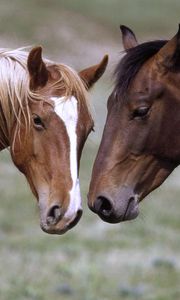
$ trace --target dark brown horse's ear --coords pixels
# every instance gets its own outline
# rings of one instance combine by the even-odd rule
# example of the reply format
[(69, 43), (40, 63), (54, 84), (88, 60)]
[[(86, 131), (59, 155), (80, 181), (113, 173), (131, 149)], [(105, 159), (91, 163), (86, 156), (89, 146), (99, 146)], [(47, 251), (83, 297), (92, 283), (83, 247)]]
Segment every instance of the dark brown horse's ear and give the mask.
[(42, 47), (39, 46), (32, 49), (29, 54), (27, 62), (27, 65), (30, 77), (30, 89), (34, 90), (38, 88), (38, 87), (42, 87), (47, 83), (48, 79), (48, 71), (44, 62), (43, 63), (42, 54)]
[(158, 65), (160, 65), (172, 71), (176, 71), (180, 70), (180, 24), (179, 27), (177, 34), (162, 47), (156, 55)]
[(79, 72), (79, 75), (81, 78), (85, 83), (88, 89), (92, 87), (97, 80), (102, 76), (106, 69), (108, 62), (108, 55), (105, 55), (101, 62), (98, 64), (90, 67)]
[(124, 49), (127, 50), (131, 48), (136, 47), (138, 44), (136, 37), (133, 31), (129, 28), (123, 25), (120, 25), (120, 29), (122, 33), (122, 38)]

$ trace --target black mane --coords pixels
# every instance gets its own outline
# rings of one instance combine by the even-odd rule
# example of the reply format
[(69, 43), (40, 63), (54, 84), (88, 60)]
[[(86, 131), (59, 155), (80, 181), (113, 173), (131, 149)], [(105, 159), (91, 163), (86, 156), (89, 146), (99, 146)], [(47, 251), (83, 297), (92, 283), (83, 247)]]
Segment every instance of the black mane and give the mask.
[(123, 97), (127, 91), (130, 84), (144, 63), (150, 58), (154, 55), (164, 46), (167, 41), (165, 40), (159, 40), (155, 41), (152, 41), (143, 43), (133, 48), (129, 49), (126, 51), (126, 55), (121, 59), (116, 68), (114, 73), (115, 75), (115, 91), (121, 95)]

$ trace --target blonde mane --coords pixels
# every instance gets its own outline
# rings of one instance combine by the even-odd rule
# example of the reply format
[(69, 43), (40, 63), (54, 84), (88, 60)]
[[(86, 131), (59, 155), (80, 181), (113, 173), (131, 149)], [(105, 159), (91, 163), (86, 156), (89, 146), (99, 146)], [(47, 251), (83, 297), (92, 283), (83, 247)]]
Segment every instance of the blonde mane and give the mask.
[[(10, 142), (12, 127), (16, 119), (20, 126), (20, 115), (23, 115), (25, 122), (26, 129), (31, 122), (30, 121), (29, 100), (43, 100), (41, 95), (37, 93), (32, 92), (29, 87), (29, 76), (27, 68), (27, 62), (28, 52), (25, 50), (28, 48), (20, 48), (15, 50), (5, 49), (0, 48), (0, 53), (0, 131), (2, 136), (0, 141), (3, 146), (8, 147)], [(86, 89), (83, 83), (78, 74), (71, 68), (67, 66), (62, 64), (58, 64), (46, 59), (44, 59), (47, 66), (55, 65), (56, 69), (59, 73), (59, 80), (53, 84), (53, 87), (65, 91), (65, 97), (67, 98), (73, 95), (77, 98), (80, 103), (87, 103), (87, 94)]]

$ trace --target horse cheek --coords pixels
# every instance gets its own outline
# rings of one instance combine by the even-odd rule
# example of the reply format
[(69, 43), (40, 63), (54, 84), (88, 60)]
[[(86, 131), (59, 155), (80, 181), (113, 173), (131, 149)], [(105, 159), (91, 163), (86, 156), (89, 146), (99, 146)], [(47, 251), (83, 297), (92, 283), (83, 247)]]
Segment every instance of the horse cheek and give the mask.
[(11, 150), (11, 156), (13, 161), (16, 166), (21, 172), (25, 174), (27, 168), (25, 167), (27, 163), (31, 156), (32, 146), (32, 135), (31, 131), (27, 132), (24, 128), (21, 128), (18, 134), (17, 132), (16, 135), (13, 140), (10, 150)]

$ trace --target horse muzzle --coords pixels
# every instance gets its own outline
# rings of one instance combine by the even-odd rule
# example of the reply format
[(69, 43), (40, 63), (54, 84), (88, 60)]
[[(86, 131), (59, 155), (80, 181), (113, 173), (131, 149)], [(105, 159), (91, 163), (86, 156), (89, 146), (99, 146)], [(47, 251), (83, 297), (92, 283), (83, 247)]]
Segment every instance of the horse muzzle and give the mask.
[(40, 216), (40, 225), (43, 231), (50, 234), (54, 234), (61, 235), (63, 234), (75, 226), (79, 221), (82, 215), (82, 209), (78, 209), (76, 213), (69, 219), (65, 217), (64, 213), (61, 213), (61, 210), (56, 204), (49, 209), (47, 214), (45, 215)]
[[(111, 195), (108, 193), (104, 191), (98, 195), (95, 199), (94, 204), (89, 204), (89, 208), (94, 212), (99, 215), (100, 218), (104, 221), (110, 223), (117, 223), (134, 219), (138, 216), (139, 212), (138, 201), (138, 196), (129, 188), (125, 187), (115, 193), (115, 194)], [(91, 202), (89, 198), (89, 203), (93, 203)]]

